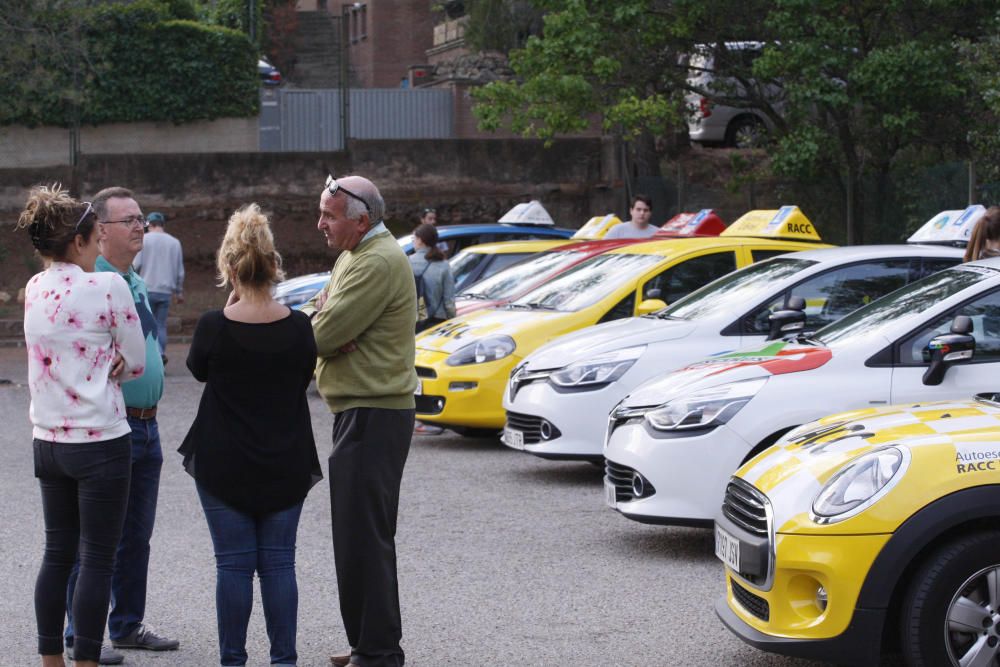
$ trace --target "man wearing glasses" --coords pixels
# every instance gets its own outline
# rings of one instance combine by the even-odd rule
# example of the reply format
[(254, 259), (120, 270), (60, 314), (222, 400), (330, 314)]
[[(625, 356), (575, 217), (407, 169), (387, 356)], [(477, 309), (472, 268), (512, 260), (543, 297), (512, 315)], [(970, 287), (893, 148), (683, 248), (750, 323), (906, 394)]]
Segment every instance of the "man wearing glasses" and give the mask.
[(413, 331), (416, 318), (416, 295), (413, 274), (405, 254), (383, 224), (384, 201), (373, 183), (357, 175), (328, 180), (321, 196), (318, 226), (329, 247), (340, 251), (328, 283), (302, 310), (311, 316), (318, 352), (317, 387), (334, 415), (333, 447), (329, 462), (334, 553), (342, 617), (351, 652), (330, 657), (336, 667), (351, 664), (373, 667), (401, 667), (404, 663), (396, 565), (395, 536), (400, 484), (414, 425), (417, 379), (414, 367), (415, 351)]
[[(102, 228), (101, 255), (96, 260), (95, 271), (118, 272), (130, 287), (146, 344), (145, 368), (141, 375), (121, 384), (129, 424), (131, 428), (132, 454), (131, 483), (122, 537), (116, 555), (112, 583), (112, 605), (108, 620), (108, 631), (114, 648), (143, 649), (158, 651), (178, 649), (180, 642), (159, 635), (144, 624), (150, 543), (155, 517), (162, 458), (156, 411), (164, 387), (164, 372), (155, 320), (150, 309), (146, 285), (132, 267), (132, 261), (142, 248), (147, 223), (131, 191), (116, 186), (102, 190), (94, 197), (92, 205)], [(100, 664), (120, 664), (124, 658), (122, 653), (103, 647)], [(66, 631), (66, 645), (73, 644), (73, 624), (70, 616)], [(69, 581), (67, 596), (70, 603), (76, 582), (76, 569)]]

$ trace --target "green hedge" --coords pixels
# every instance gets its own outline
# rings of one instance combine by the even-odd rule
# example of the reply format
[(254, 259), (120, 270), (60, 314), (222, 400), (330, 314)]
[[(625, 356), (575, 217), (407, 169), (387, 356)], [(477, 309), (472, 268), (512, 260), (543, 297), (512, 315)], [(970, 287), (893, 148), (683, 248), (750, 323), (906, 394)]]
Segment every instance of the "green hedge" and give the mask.
[(129, 5), (103, 5), (76, 16), (50, 16), (45, 19), (66, 26), (79, 26), (82, 58), (65, 58), (66, 54), (34, 52), (35, 68), (49, 72), (46, 79), (32, 78), (26, 65), (27, 81), (13, 90), (13, 96), (0, 103), (0, 124), (71, 125), (75, 109), (79, 109), (79, 122), (87, 124), (139, 121), (168, 121), (179, 123), (223, 117), (255, 116), (259, 109), (257, 51), (245, 34), (233, 29), (174, 19), (183, 3), (143, 0)]

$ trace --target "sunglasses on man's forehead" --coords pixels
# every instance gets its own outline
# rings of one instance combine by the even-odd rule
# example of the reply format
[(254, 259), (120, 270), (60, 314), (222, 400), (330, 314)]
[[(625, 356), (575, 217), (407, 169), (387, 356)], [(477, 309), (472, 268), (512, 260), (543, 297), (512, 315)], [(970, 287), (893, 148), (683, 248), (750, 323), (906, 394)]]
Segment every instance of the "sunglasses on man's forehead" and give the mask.
[(366, 200), (340, 185), (332, 175), (329, 175), (326, 181), (326, 187), (331, 196), (335, 195), (338, 192), (342, 192), (346, 195), (362, 203), (368, 213), (369, 217), (373, 216), (370, 206)]

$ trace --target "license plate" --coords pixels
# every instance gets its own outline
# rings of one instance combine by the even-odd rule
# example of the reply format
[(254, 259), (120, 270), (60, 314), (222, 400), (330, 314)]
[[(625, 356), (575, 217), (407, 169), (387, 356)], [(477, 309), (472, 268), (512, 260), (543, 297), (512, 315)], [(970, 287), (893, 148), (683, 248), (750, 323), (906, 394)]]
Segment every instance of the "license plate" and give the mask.
[(715, 555), (734, 571), (739, 572), (740, 566), (740, 543), (738, 539), (716, 525), (715, 530)]
[(423, 391), (422, 390), (422, 380), (418, 378), (418, 382), (416, 387), (414, 391), (414, 395), (422, 395)]
[(606, 480), (604, 481), (605, 503), (612, 508), (617, 508), (616, 488), (613, 484)]
[(525, 449), (524, 436), (523, 432), (505, 427), (504, 430), (504, 441), (507, 446), (521, 450)]

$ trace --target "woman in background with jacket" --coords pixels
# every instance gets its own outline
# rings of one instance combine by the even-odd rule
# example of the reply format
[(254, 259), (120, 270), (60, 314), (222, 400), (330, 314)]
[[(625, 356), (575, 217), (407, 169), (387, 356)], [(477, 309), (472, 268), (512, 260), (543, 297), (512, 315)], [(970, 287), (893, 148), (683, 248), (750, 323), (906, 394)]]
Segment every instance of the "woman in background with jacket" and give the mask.
[(438, 241), (437, 229), (431, 224), (421, 224), (414, 232), (414, 245), (415, 251), (409, 258), (418, 286), (418, 296), (422, 296), (423, 300), (426, 305), (426, 318), (417, 320), (416, 331), (419, 332), (455, 316), (454, 278), (450, 266), (441, 250), (437, 247)]

